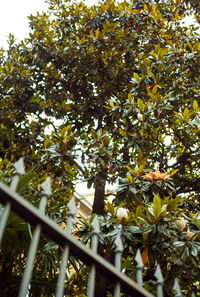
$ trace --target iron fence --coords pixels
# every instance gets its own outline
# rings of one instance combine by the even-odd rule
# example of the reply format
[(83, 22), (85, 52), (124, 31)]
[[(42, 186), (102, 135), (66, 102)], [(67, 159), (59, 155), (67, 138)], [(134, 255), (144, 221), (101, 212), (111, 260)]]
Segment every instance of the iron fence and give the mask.
[[(98, 238), (100, 232), (97, 215), (94, 219), (91, 226), (92, 230), (91, 235), (91, 247), (90, 249), (77, 239), (73, 237), (71, 233), (73, 220), (76, 214), (76, 210), (74, 198), (68, 203), (67, 224), (65, 231), (45, 214), (45, 208), (47, 201), (47, 197), (51, 195), (50, 180), (49, 178), (41, 185), (43, 189), (40, 202), (39, 209), (35, 207), (16, 192), (16, 190), (20, 175), (24, 174), (23, 160), (20, 159), (15, 166), (16, 172), (9, 187), (0, 181), (0, 201), (4, 206), (0, 218), (0, 244), (5, 231), (8, 218), (11, 211), (15, 213), (22, 218), (32, 226), (34, 230), (30, 244), (25, 268), (21, 282), (18, 297), (27, 297), (29, 285), (31, 284), (31, 278), (34, 267), (34, 260), (36, 256), (41, 233), (45, 235), (63, 249), (61, 257), (59, 273), (58, 279), (55, 288), (55, 297), (64, 297), (64, 291), (65, 281), (67, 277), (66, 270), (69, 257), (69, 253), (90, 267), (88, 278), (87, 293), (87, 297), (91, 297), (95, 296), (95, 282), (96, 274), (99, 273), (111, 283), (114, 287), (113, 292), (113, 297), (119, 297), (121, 292), (128, 294), (128, 296), (149, 297), (154, 296), (142, 287), (143, 283), (142, 278), (143, 263), (139, 249), (135, 258), (136, 262), (136, 282), (129, 278), (120, 271), (121, 261), (121, 255), (123, 248), (120, 236), (115, 240), (115, 259), (113, 265), (97, 254)], [(156, 279), (157, 297), (163, 297), (163, 288), (164, 278), (158, 264), (154, 275)], [(174, 289), (176, 293), (175, 297), (182, 296), (177, 279), (175, 279)]]

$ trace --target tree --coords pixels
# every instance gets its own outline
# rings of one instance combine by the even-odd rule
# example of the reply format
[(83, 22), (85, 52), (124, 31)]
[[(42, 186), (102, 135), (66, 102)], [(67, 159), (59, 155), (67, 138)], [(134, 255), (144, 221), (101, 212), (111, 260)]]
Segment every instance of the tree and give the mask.
[[(138, 246), (142, 249), (145, 264), (149, 267), (146, 277), (147, 284), (158, 259), (167, 281), (166, 293), (170, 296), (173, 277), (181, 275), (184, 291), (190, 286), (194, 289), (198, 287), (198, 256), (199, 252), (198, 197), (200, 191), (199, 160), (199, 53), (200, 49), (199, 34), (194, 25), (187, 27), (180, 24), (185, 15), (193, 10), (198, 21), (199, 5), (195, 2), (179, 0), (141, 1), (127, 2), (104, 1), (88, 8), (83, 2), (77, 3), (59, 0), (49, 1), (49, 12), (29, 17), (31, 32), (28, 38), (17, 45), (11, 35), (9, 41), (9, 50), (1, 53), (1, 97), (2, 157), (12, 161), (22, 155), (27, 156), (27, 165), (34, 165), (41, 161), (43, 172), (49, 172), (59, 185), (68, 186), (72, 189), (77, 180), (83, 180), (95, 188), (93, 212), (109, 218), (110, 225), (101, 225), (107, 236), (114, 229), (123, 233), (126, 248), (124, 256), (126, 264), (131, 262)], [(115, 208), (106, 202), (106, 184), (118, 183), (119, 187), (115, 194)], [(115, 220), (119, 205), (129, 209), (130, 216), (125, 225)], [(193, 234), (180, 232), (175, 223), (180, 216), (184, 216)], [(46, 126), (52, 126), (53, 130), (49, 136), (45, 132)], [(86, 232), (88, 226), (85, 222), (82, 232)], [(130, 232), (134, 234), (133, 230), (138, 234), (134, 239)], [(127, 268), (127, 274), (135, 273)], [(54, 122), (59, 119), (59, 125)], [(104, 244), (109, 245), (106, 239)]]

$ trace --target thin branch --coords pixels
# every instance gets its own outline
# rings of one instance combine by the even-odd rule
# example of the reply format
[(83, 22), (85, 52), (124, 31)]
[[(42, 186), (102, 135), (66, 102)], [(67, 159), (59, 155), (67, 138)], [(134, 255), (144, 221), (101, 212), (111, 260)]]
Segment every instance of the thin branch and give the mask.
[(36, 115), (40, 120), (49, 125), (53, 125), (51, 126), (53, 127), (55, 132), (57, 132), (57, 129), (54, 124), (46, 119), (44, 119), (39, 115), (35, 113), (33, 114)]

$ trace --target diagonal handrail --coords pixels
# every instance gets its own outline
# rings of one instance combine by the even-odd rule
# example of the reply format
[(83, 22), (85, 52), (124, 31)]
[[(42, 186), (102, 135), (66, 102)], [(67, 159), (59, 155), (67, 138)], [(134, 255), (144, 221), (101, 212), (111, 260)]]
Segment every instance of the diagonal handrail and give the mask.
[(22, 218), (34, 226), (41, 225), (41, 231), (53, 241), (64, 248), (67, 245), (69, 245), (73, 255), (78, 258), (84, 263), (90, 266), (93, 264), (95, 265), (97, 271), (110, 280), (111, 283), (120, 283), (123, 292), (139, 297), (154, 297), (153, 295), (137, 285), (133, 280), (129, 278), (125, 275), (118, 271), (115, 267), (93, 251), (89, 249), (83, 244), (71, 235), (67, 233), (61, 228), (53, 221), (40, 210), (39, 210), (32, 205), (17, 193), (13, 191), (10, 187), (0, 182), (0, 202), (4, 204), (11, 203), (11, 210), (18, 214)]

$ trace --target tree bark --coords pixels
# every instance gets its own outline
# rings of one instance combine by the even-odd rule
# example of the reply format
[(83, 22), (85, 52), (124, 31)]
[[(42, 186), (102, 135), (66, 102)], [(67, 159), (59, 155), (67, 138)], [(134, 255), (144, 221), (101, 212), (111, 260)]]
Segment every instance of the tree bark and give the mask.
[(101, 181), (103, 182), (97, 182), (95, 186), (94, 200), (93, 207), (93, 213), (95, 213), (99, 215), (104, 215), (104, 208), (105, 204), (104, 200), (105, 192), (105, 181)]

